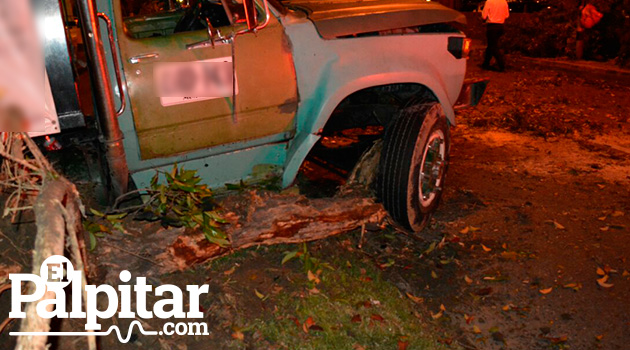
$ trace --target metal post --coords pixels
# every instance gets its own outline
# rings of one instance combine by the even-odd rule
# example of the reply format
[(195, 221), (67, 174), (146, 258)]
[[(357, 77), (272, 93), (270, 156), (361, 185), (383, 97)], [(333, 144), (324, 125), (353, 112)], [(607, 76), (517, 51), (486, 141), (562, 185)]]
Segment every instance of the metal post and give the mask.
[(78, 7), (88, 60), (100, 130), (102, 137), (101, 141), (104, 145), (114, 197), (118, 197), (127, 191), (129, 173), (123, 145), (123, 135), (119, 126), (110, 77), (102, 39), (100, 33), (95, 0), (78, 0)]

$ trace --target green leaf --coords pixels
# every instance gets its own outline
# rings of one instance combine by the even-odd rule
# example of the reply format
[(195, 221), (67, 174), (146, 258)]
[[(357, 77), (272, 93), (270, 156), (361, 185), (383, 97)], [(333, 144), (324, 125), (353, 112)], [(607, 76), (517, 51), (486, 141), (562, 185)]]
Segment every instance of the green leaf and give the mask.
[(159, 187), (160, 194), (159, 199), (162, 204), (165, 204), (167, 201), (166, 190), (166, 186), (162, 184)]
[(178, 167), (176, 162), (175, 164), (174, 162), (173, 167), (171, 171), (171, 179), (175, 178), (176, 177), (178, 172)]
[(198, 192), (198, 191), (195, 187), (189, 186), (178, 180), (174, 180), (173, 182), (173, 186), (175, 189), (179, 189), (188, 192)]
[(90, 207), (90, 212), (96, 216), (100, 217), (104, 217), (105, 215), (105, 214), (95, 209), (91, 208)]
[(89, 250), (92, 251), (94, 250), (97, 244), (96, 237), (92, 232), (88, 231), (89, 235), (90, 246)]
[(221, 230), (217, 228), (212, 226), (208, 226), (206, 231), (214, 237), (225, 238), (226, 236), (226, 234)]
[(284, 264), (290, 260), (296, 257), (296, 256), (298, 252), (296, 249), (296, 251), (286, 252), (282, 260), (281, 264)]
[(207, 212), (203, 212), (214, 221), (222, 224), (228, 223), (229, 222), (222, 217), (215, 211), (205, 211)]
[(156, 186), (158, 181), (159, 175), (157, 172), (152, 178), (150, 183), (150, 187), (153, 189), (155, 189)]
[(230, 242), (228, 240), (211, 236), (212, 235), (206, 234), (204, 233), (207, 240), (212, 243), (216, 244), (222, 247), (226, 247), (230, 246)]
[(196, 171), (190, 170), (182, 170), (181, 174), (178, 176), (178, 180), (187, 184), (191, 184), (190, 181), (193, 184), (197, 182), (194, 182), (195, 179), (201, 180), (200, 179), (195, 177)]
[(106, 219), (111, 222), (112, 221), (119, 220), (127, 216), (127, 213), (120, 213), (122, 214), (118, 214), (106, 215)]

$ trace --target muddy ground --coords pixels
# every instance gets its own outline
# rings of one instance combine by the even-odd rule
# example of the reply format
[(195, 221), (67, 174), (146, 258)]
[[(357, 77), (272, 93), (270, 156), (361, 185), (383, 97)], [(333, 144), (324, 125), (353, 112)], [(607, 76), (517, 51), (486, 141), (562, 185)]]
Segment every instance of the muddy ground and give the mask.
[[(626, 349), (630, 341), (630, 122), (630, 83), (624, 86), (581, 73), (561, 73), (521, 63), (511, 65), (508, 73), (481, 72), (471, 59), (470, 77), (488, 77), (492, 80), (480, 107), (458, 111), (458, 125), (453, 129), (451, 161), (443, 201), (430, 226), (416, 238), (389, 227), (383, 230), (368, 229), (362, 237), (360, 230), (306, 245), (309, 258), (281, 262), (286, 252), (304, 249), (298, 245), (252, 248), (179, 273), (153, 277), (152, 284), (210, 284), (210, 294), (200, 302), (212, 333), (207, 337), (148, 337), (134, 332), (129, 344), (120, 344), (113, 335), (100, 339), (104, 349), (152, 348), (157, 349), (432, 349), (437, 347), (472, 349)], [(26, 224), (19, 227), (3, 224), (0, 246), (5, 269), (24, 269), (28, 264), (31, 232)], [(124, 269), (126, 261), (106, 261), (111, 249), (129, 250), (129, 259), (144, 259), (146, 270), (152, 269), (151, 256), (142, 256), (142, 247), (124, 246), (125, 241), (113, 236), (100, 242), (93, 253), (95, 283), (113, 269)], [(84, 339), (55, 339), (58, 348), (80, 348)], [(6, 333), (17, 328), (13, 323), (0, 337), (2, 348), (11, 348), (12, 340)], [(8, 292), (0, 297), (1, 314), (7, 315)], [(156, 319), (147, 321), (146, 326), (157, 330), (164, 323)], [(334, 173), (323, 186), (329, 186), (340, 177)], [(313, 182), (301, 190), (312, 194)], [(305, 264), (315, 264), (309, 276)], [(81, 324), (67, 324), (62, 327), (71, 329)]]

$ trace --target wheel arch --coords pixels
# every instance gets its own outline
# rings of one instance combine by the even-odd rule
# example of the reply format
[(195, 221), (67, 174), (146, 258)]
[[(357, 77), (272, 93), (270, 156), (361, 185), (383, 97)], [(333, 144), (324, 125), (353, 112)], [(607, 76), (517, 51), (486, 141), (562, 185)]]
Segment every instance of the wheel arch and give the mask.
[(324, 97), (321, 104), (315, 110), (311, 109), (311, 113), (315, 113), (317, 117), (308, 118), (310, 122), (301, 123), (298, 119), (298, 130), (288, 152), (283, 177), (283, 186), (289, 186), (294, 180), (302, 163), (312, 148), (321, 136), (321, 132), (330, 120), (334, 112), (344, 100), (354, 94), (371, 88), (405, 84), (416, 85), (433, 94), (437, 102), (441, 105), (449, 124), (455, 125), (455, 116), (453, 106), (444, 87), (436, 79), (425, 73), (414, 71), (403, 71), (399, 72), (382, 73), (365, 76), (352, 80), (328, 93)]
[(445, 115), (451, 125), (455, 125), (455, 116), (453, 106), (454, 101), (450, 101), (447, 92), (437, 80), (429, 75), (421, 72), (390, 72), (365, 76), (355, 80), (351, 81), (329, 93), (328, 96), (317, 111), (317, 118), (312, 118), (312, 124), (306, 124), (305, 127), (310, 133), (317, 133), (324, 127), (331, 117), (333, 113), (346, 98), (358, 92), (372, 88), (403, 84), (417, 85), (430, 92), (435, 96), (437, 101), (441, 104)]

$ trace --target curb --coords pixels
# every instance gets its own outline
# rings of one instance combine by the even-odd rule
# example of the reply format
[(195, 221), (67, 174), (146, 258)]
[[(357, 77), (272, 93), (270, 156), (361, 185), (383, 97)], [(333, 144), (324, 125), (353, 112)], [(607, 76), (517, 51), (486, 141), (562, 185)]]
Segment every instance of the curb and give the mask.
[(618, 68), (609, 68), (580, 64), (576, 62), (558, 61), (547, 59), (525, 57), (523, 56), (512, 56), (508, 59), (515, 63), (528, 64), (532, 64), (537, 66), (559, 70), (572, 73), (577, 73), (587, 77), (598, 79), (609, 80), (625, 85), (630, 85), (630, 70), (626, 70)]

